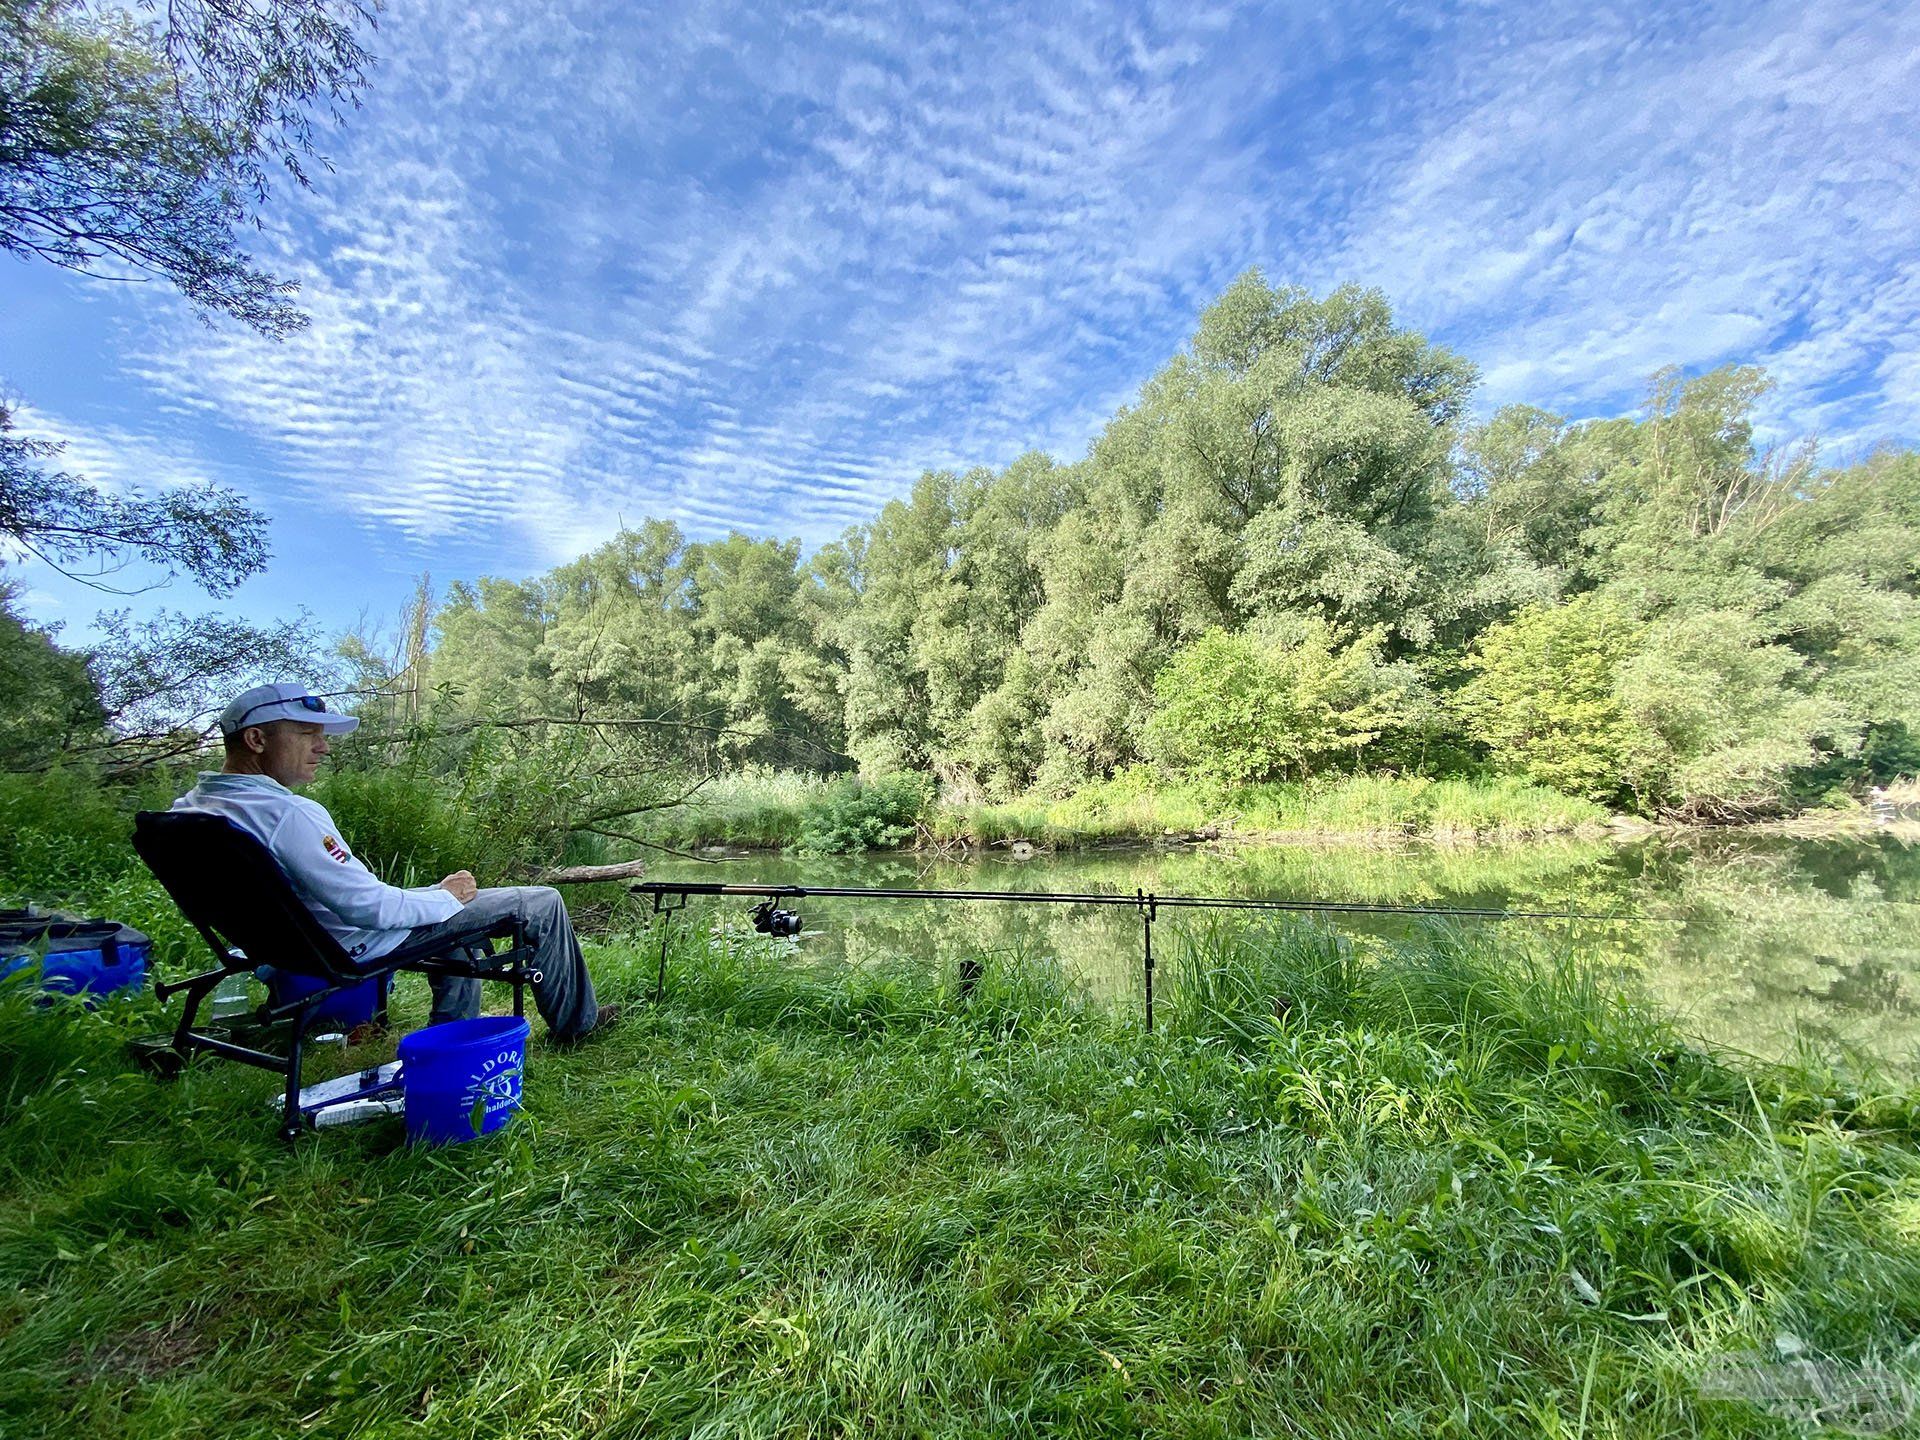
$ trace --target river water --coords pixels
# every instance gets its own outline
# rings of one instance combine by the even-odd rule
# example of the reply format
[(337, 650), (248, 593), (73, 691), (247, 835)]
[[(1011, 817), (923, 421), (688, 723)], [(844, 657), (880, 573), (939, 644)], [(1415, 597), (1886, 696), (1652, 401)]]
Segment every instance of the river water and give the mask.
[[(808, 859), (761, 853), (702, 862), (658, 857), (652, 879), (837, 886), (1210, 895), (1517, 909), (1567, 909), (1619, 917), (1614, 921), (1493, 921), (1511, 938), (1604, 961), (1703, 1039), (1765, 1057), (1783, 1056), (1799, 1042), (1854, 1048), (1907, 1074), (1920, 1073), (1920, 847), (1889, 836), (1813, 840), (1744, 833), (1711, 833), (1677, 838), (1551, 842), (1517, 846), (1148, 848), (1048, 854), (1017, 862), (1000, 849), (969, 859), (938, 860), (914, 854)], [(1141, 922), (1133, 909), (1082, 906), (814, 899), (796, 905), (807, 923), (801, 953), (857, 964), (904, 955), (949, 968), (972, 956), (1017, 953), (1054, 957), (1096, 994), (1138, 1007), (1141, 988)], [(1164, 910), (1155, 929), (1156, 954), (1171, 963), (1184, 926), (1207, 923), (1204, 912)], [(1367, 937), (1405, 934), (1410, 922), (1396, 918), (1338, 916), (1329, 922)], [(749, 901), (725, 898), (692, 903), (744, 915)]]

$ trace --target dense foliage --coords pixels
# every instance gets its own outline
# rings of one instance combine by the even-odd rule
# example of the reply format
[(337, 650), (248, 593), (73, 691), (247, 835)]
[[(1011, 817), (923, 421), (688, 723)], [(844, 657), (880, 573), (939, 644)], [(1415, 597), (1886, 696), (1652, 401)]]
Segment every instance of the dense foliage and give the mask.
[(1381, 295), (1348, 287), (1318, 299), (1247, 274), (1204, 314), (1195, 336), (1073, 466), (1031, 453), (1000, 472), (930, 473), (874, 519), (803, 561), (797, 543), (739, 536), (694, 543), (653, 520), (542, 578), (456, 585), (437, 616), (430, 689), (443, 716), (510, 713), (671, 721), (698, 727), (711, 761), (929, 773), (958, 801), (1065, 794), (1149, 761), (1169, 780), (1225, 787), (1355, 773), (1517, 775), (1612, 805), (1708, 820), (1772, 813), (1913, 769), (1920, 735), (1920, 455), (1886, 451), (1844, 468), (1822, 468), (1812, 447), (1763, 448), (1752, 427), (1767, 381), (1749, 367), (1658, 377), (1641, 416), (1580, 423), (1518, 405), (1471, 424), (1472, 366), (1395, 323)]
[[(393, 653), (355, 635), (339, 651), (374, 736), (347, 763), (430, 775), (451, 803), (515, 817), (501, 856), (511, 867), (638, 836), (636, 822), (703, 776), (747, 767), (931, 779), (948, 808), (1058, 799), (1144, 773), (1229, 811), (1234, 792), (1364, 777), (1543, 784), (1583, 801), (1694, 820), (1733, 821), (1831, 800), (1920, 768), (1920, 454), (1886, 450), (1845, 468), (1822, 468), (1812, 446), (1766, 449), (1753, 434), (1765, 378), (1747, 367), (1658, 377), (1640, 416), (1577, 423), (1521, 405), (1469, 422), (1472, 367), (1395, 323), (1382, 296), (1348, 287), (1318, 299), (1247, 274), (1205, 313), (1193, 338), (1072, 466), (1030, 453), (999, 472), (929, 473), (867, 523), (804, 558), (799, 542), (734, 534), (703, 542), (652, 519), (541, 577), (457, 581), (437, 605), (423, 580)], [(23, 769), (135, 739), (140, 757), (172, 755), (195, 742), (178, 721), (260, 664), (300, 653), (299, 626), (263, 631), (220, 621), (111, 622), (84, 672), (0, 596), (0, 637), (24, 676), (0, 734), (6, 764)], [(804, 845), (826, 850), (908, 834), (919, 804), (870, 815), (871, 793), (850, 788), (813, 802)]]

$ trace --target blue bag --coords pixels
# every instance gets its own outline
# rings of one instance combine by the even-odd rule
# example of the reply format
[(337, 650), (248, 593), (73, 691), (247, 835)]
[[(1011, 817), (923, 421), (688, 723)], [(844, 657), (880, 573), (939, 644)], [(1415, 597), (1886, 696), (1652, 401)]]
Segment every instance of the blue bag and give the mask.
[(34, 969), (39, 970), (39, 990), (55, 994), (84, 995), (90, 999), (143, 987), (152, 950), (151, 940), (139, 931), (110, 920), (80, 919), (60, 914), (35, 914), (30, 911), (0, 910), (0, 980)]

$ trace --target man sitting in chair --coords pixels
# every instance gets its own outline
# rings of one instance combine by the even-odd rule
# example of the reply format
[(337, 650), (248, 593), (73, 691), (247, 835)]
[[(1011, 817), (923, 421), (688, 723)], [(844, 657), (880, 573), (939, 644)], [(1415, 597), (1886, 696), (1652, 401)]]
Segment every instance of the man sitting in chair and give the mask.
[[(567, 1043), (604, 1031), (615, 1022), (620, 1006), (599, 1006), (563, 900), (548, 887), (478, 888), (472, 874), (462, 869), (433, 886), (405, 889), (383, 883), (352, 853), (326, 808), (292, 791), (309, 783), (330, 749), (329, 738), (356, 730), (359, 718), (328, 711), (325, 702), (299, 685), (282, 683), (251, 688), (232, 701), (219, 716), (226, 758), (221, 772), (202, 772), (196, 785), (171, 808), (219, 815), (261, 842), (286, 873), (294, 890), (322, 927), (356, 960), (374, 960), (415, 939), (456, 944), (483, 935), (494, 922), (509, 916), (522, 920), (541, 979), (533, 986), (537, 1007), (555, 1039)], [(432, 1024), (479, 1015), (480, 983), (475, 978), (432, 976)]]

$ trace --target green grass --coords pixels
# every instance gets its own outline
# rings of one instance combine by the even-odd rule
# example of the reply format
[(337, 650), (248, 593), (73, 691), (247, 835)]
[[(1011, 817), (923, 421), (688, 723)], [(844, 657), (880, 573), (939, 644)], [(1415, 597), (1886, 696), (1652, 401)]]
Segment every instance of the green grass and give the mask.
[(1396, 947), (1359, 950), (1324, 929), (1217, 926), (1169, 941), (1159, 1033), (1075, 997), (1045, 956), (994, 954), (970, 1003), (912, 961), (863, 972), (802, 968), (748, 935), (678, 931), (664, 1007), (643, 1003), (656, 955), (651, 939), (592, 952), (604, 992), (642, 1002), (608, 1039), (569, 1053), (534, 1044), (523, 1119), (494, 1140), (435, 1153), (406, 1150), (395, 1125), (324, 1134), (281, 1148), (262, 1108), (270, 1077), (210, 1064), (165, 1087), (125, 1068), (117, 1046), (151, 1016), (0, 1005), (0, 1434), (38, 1436), (1243, 1435), (1797, 1435), (1801, 1425), (1699, 1388), (1717, 1358), (1795, 1345), (1847, 1375), (1913, 1374), (1920, 1321), (1920, 1122), (1908, 1090), (1811, 1062), (1762, 1071), (1708, 1056), (1567, 957), (1496, 951), (1441, 930)]
[(131, 848), (132, 814), (140, 808), (165, 809), (172, 802), (171, 782), (163, 778), (143, 790), (110, 794), (83, 772), (55, 771), (40, 775), (0, 775), (0, 906), (64, 906), (91, 916), (113, 918), (143, 931), (153, 940), (155, 968), (168, 973), (205, 958), (205, 946)]
[(1457, 780), (1360, 776), (1220, 789), (1160, 782), (1142, 767), (1058, 801), (1031, 799), (942, 810), (934, 826), (941, 836), (986, 844), (1019, 838), (1062, 847), (1106, 839), (1142, 838), (1220, 828), (1244, 834), (1397, 838), (1416, 837), (1454, 841), (1522, 839), (1541, 835), (1596, 833), (1610, 817), (1602, 807), (1513, 779)]
[(826, 801), (833, 784), (832, 778), (801, 772), (751, 767), (745, 770), (716, 777), (701, 786), (689, 802), (641, 815), (631, 824), (634, 832), (653, 842), (678, 847), (718, 845), (776, 848), (798, 843), (807, 813)]

